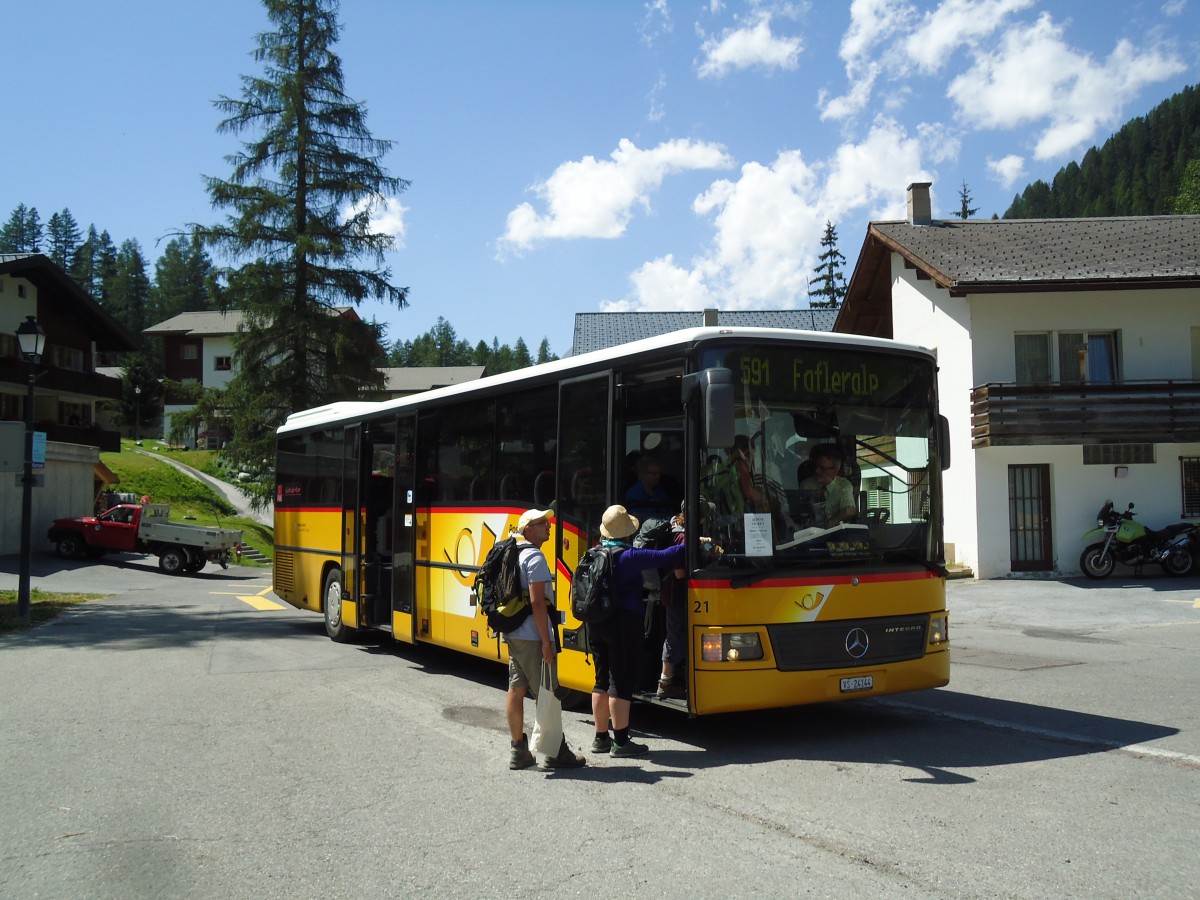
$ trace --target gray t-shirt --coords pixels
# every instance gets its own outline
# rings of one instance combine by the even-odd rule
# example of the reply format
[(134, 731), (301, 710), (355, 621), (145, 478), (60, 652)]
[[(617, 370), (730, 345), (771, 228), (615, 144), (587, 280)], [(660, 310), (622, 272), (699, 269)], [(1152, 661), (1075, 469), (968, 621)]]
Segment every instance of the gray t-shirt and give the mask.
[[(521, 550), (520, 559), (520, 575), (522, 591), (528, 591), (531, 583), (546, 582), (545, 594), (547, 609), (551, 610), (555, 608), (553, 579), (545, 556), (541, 549), (531, 545)], [(529, 615), (520, 626), (507, 634), (505, 638), (540, 641), (540, 636), (537, 630), (533, 615)]]

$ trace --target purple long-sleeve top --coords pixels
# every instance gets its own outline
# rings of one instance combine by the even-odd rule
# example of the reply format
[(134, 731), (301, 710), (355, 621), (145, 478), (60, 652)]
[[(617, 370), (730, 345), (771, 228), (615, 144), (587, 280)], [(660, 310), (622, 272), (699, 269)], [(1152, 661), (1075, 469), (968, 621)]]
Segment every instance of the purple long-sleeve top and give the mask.
[(645, 610), (642, 595), (642, 572), (651, 569), (683, 568), (685, 562), (686, 546), (681, 543), (665, 549), (653, 549), (633, 548), (623, 542), (604, 540), (604, 545), (621, 550), (616, 563), (617, 586), (620, 609), (641, 613)]

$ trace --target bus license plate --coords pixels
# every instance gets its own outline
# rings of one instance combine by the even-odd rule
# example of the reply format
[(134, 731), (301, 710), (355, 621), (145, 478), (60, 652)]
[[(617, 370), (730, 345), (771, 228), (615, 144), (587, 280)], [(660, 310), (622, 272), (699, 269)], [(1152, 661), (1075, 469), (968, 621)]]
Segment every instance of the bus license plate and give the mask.
[(853, 692), (869, 690), (873, 689), (873, 676), (862, 676), (842, 678), (840, 682), (840, 688), (841, 692)]

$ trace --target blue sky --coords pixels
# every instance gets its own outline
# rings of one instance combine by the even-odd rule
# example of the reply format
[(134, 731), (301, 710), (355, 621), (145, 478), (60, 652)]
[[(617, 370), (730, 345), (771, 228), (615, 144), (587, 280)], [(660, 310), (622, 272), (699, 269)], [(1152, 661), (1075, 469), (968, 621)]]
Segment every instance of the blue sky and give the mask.
[[(851, 273), (869, 220), (903, 218), (907, 183), (932, 181), (934, 216), (954, 216), (965, 179), (981, 218), (1002, 213), (1028, 181), (1045, 178), (1185, 86), (1200, 81), (1200, 0), (1052, 2), (1009, 0), (794, 2), (551, 0), (342, 0), (340, 54), (349, 96), (364, 103), (374, 136), (395, 142), (384, 166), (412, 186), (378, 205), (381, 226), (395, 233), (398, 248), (387, 256), (394, 283), (410, 287), (411, 306), (403, 311), (367, 303), (360, 312), (387, 325), (389, 341), (424, 334), (442, 315), (466, 341), (525, 339), (533, 352), (544, 336), (560, 356), (569, 350), (575, 312), (621, 310), (803, 308), (826, 220), (834, 222)], [(268, 19), (255, 0), (190, 2), (42, 0), (6, 9), (6, 118), (0, 215), (21, 203), (37, 207), (42, 219), (67, 206), (84, 228), (92, 222), (116, 240), (136, 239), (149, 260), (188, 222), (215, 222), (201, 176), (226, 176), (238, 138), (217, 133), (217, 96), (238, 96), (241, 75), (259, 73), (251, 54)]]

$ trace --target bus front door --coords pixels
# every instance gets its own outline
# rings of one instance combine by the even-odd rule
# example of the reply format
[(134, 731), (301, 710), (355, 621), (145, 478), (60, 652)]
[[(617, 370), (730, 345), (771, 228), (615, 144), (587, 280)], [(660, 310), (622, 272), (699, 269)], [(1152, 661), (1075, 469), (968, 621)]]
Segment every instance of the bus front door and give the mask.
[(397, 417), (394, 451), (395, 457), (391, 533), (391, 614), (394, 638), (409, 643), (415, 641), (415, 501), (415, 415), (410, 414)]

